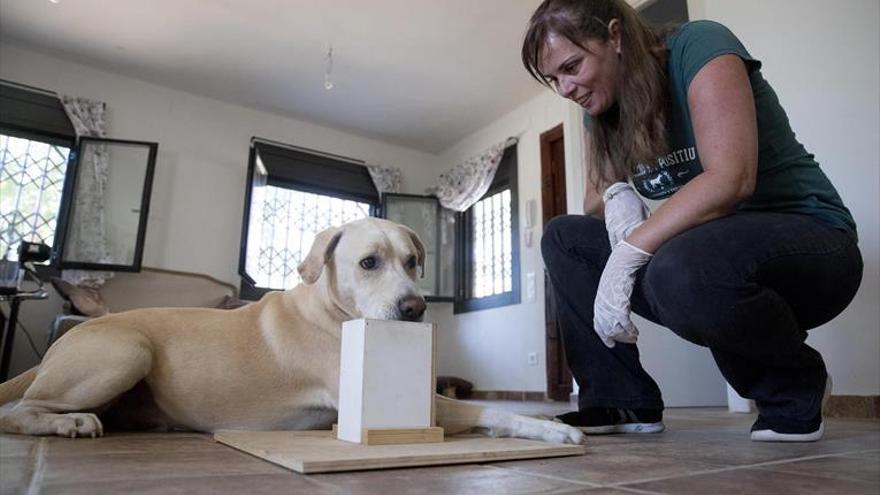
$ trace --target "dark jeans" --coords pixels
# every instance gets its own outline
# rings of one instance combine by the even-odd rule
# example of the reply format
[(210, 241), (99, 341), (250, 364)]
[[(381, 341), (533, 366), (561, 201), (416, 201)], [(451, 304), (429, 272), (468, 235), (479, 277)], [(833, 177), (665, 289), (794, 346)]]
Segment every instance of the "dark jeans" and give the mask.
[[(862, 259), (855, 241), (847, 234), (809, 216), (766, 212), (742, 212), (708, 222), (668, 240), (639, 272), (631, 301), (634, 313), (668, 328), (688, 341), (709, 348), (723, 376), (741, 396), (755, 400), (762, 417), (781, 423), (806, 424), (819, 414), (827, 373), (820, 353), (805, 344), (806, 331), (831, 320), (847, 306), (858, 289), (862, 274)], [(572, 215), (554, 218), (547, 224), (541, 245), (543, 257), (551, 280), (568, 363), (580, 388), (578, 407), (663, 408), (659, 387), (641, 366), (636, 344), (619, 344), (609, 350), (593, 331), (593, 306), (600, 277), (611, 250), (603, 221), (588, 216)]]

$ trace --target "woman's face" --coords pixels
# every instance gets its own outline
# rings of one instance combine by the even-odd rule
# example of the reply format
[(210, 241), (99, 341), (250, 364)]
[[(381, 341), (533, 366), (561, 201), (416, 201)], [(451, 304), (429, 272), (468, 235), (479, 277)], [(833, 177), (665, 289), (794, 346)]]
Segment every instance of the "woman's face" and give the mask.
[(609, 109), (616, 101), (616, 90), (619, 71), (620, 38), (618, 26), (618, 22), (615, 18), (609, 25), (610, 37), (607, 41), (597, 40), (589, 40), (582, 43), (587, 49), (582, 48), (563, 36), (550, 33), (545, 40), (540, 55), (540, 69), (560, 95), (581, 105), (590, 116), (597, 116)]

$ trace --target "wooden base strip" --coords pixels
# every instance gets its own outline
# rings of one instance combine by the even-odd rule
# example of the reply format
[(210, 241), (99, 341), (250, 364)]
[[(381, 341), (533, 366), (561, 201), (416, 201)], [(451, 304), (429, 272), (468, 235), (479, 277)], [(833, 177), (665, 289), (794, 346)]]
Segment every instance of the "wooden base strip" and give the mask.
[(367, 445), (391, 445), (444, 442), (444, 429), (441, 427), (431, 427), (429, 428), (405, 429), (388, 428), (372, 429), (364, 429), (362, 436), (362, 444)]

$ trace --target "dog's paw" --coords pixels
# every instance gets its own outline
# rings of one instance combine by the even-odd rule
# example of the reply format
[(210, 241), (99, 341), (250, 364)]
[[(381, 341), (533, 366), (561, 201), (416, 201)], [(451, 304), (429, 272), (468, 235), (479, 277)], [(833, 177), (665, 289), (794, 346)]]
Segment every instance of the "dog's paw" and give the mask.
[(89, 413), (67, 413), (65, 414), (60, 414), (52, 422), (52, 426), (55, 432), (58, 436), (71, 438), (84, 437), (89, 437), (94, 438), (103, 436), (103, 427), (101, 422), (96, 415)]
[(546, 431), (544, 435), (544, 441), (555, 443), (574, 444), (578, 445), (586, 443), (586, 437), (582, 431), (578, 429), (568, 425), (551, 421), (542, 421), (545, 425)]
[(548, 416), (546, 420), (562, 427), (561, 429), (566, 433), (568, 440), (563, 443), (580, 444), (587, 444), (587, 435), (580, 429), (566, 424), (555, 416)]
[(525, 417), (520, 417), (518, 421), (515, 421), (511, 432), (511, 436), (534, 439), (552, 443), (565, 444), (581, 444), (585, 443), (585, 435), (578, 429), (562, 423), (548, 420)]

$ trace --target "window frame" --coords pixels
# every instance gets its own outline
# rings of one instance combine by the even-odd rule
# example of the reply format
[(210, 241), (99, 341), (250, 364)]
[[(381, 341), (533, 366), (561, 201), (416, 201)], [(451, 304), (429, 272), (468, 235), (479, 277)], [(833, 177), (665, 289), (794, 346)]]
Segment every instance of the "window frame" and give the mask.
[[(247, 172), (239, 255), (238, 273), (241, 278), (240, 289), (239, 293), (241, 298), (247, 300), (258, 300), (267, 293), (285, 289), (263, 287), (256, 285), (256, 281), (246, 271), (247, 258), (247, 247), (253, 188), (257, 154), (257, 142), (267, 145), (290, 149), (324, 159), (336, 160), (339, 165), (364, 166), (363, 162), (318, 151), (306, 149), (253, 137), (249, 149)], [(374, 199), (368, 201), (364, 198), (356, 198), (339, 190), (335, 190), (331, 187), (323, 187), (312, 185), (285, 184), (274, 186), (306, 193), (323, 195), (346, 200), (354, 200), (369, 203), (369, 217), (378, 217), (380, 210), (380, 200), (378, 191)], [(268, 173), (267, 179), (271, 178), (272, 173)]]
[[(419, 195), (403, 193), (383, 193), (382, 196), (380, 213), (382, 218), (388, 219), (388, 214), (389, 204), (397, 200), (415, 200), (435, 203), (436, 207), (435, 228), (435, 234), (434, 238), (436, 242), (435, 246), (425, 245), (426, 255), (433, 250), (437, 259), (433, 270), (435, 278), (435, 294), (422, 294), (427, 302), (455, 302), (455, 289), (457, 282), (453, 273), (452, 292), (445, 295), (441, 294), (440, 287), (440, 282), (441, 272), (443, 268), (440, 246), (440, 239), (442, 235), (442, 207), (439, 203), (439, 199), (433, 195)], [(452, 264), (453, 270), (457, 270), (456, 261), (453, 259)], [(418, 229), (410, 225), (408, 226), (418, 234)], [(453, 236), (457, 238), (457, 232), (453, 231)], [(453, 241), (453, 249), (455, 249), (455, 241)], [(455, 250), (452, 257), (456, 257)], [(426, 239), (421, 239), (424, 244)]]
[[(141, 271), (156, 163), (158, 151), (158, 143), (141, 141), (83, 136), (78, 139), (75, 147), (71, 152), (67, 167), (61, 206), (56, 232), (57, 246), (52, 249), (53, 255), (52, 264), (62, 270), (73, 269), (137, 273)], [(64, 261), (64, 253), (72, 218), (73, 206), (76, 195), (81, 157), (84, 147), (89, 144), (118, 144), (144, 147), (147, 151), (147, 161), (144, 171), (144, 176), (140, 191), (140, 206), (138, 214), (138, 225), (132, 263), (127, 265), (108, 263), (99, 263), (80, 261)]]
[(453, 314), (461, 314), (476, 311), (513, 305), (521, 304), (520, 256), (518, 174), (518, 160), (517, 145), (515, 144), (506, 148), (493, 181), (487, 192), (481, 197), (480, 201), (506, 189), (510, 189), (511, 199), (511, 291), (479, 298), (469, 297), (473, 290), (473, 261), (472, 250), (474, 242), (472, 234), (473, 230), (473, 206), (467, 210), (456, 215), (457, 232), (456, 237), (456, 297), (453, 309)]

